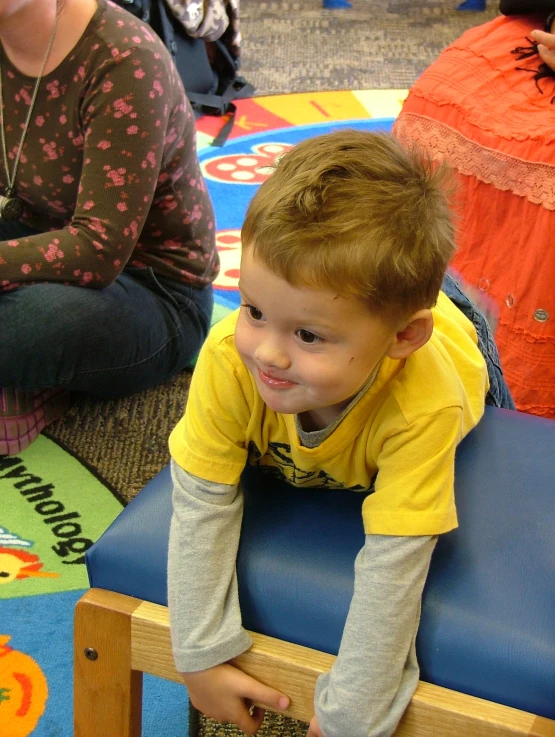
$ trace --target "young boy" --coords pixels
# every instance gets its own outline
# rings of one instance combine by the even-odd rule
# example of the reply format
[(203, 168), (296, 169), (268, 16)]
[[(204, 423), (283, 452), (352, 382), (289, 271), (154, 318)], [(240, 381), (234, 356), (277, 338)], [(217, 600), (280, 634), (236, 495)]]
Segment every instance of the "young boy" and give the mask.
[[(303, 485), (369, 490), (375, 476), (375, 487), (362, 504), (365, 543), (355, 562), (355, 588), (338, 656), (332, 670), (318, 679), (309, 737), (391, 736), (416, 688), (419, 675), (415, 649), (422, 591), (437, 536), (458, 526), (453, 493), (455, 449), (460, 441), (481, 419), (490, 381), (474, 326), (440, 289), (454, 246), (449, 204), (443, 189), (444, 173), (403, 149), (393, 137), (357, 131), (342, 131), (302, 142), (285, 155), (252, 200), (244, 223), (240, 284), (241, 308), (214, 327), (201, 353), (191, 385), (186, 413), (170, 437), (175, 492), (169, 555), (169, 601), (174, 657), (195, 706), (210, 717), (235, 723), (247, 734), (255, 734), (262, 720), (262, 708), (249, 713), (250, 701), (284, 709), (288, 697), (255, 681), (226, 662), (249, 648), (251, 641), (241, 624), (235, 567), (242, 513), (241, 474), (246, 464), (267, 465), (293, 485), (301, 475)], [(496, 388), (504, 386), (499, 370), (490, 362)], [(271, 453), (279, 442), (280, 454)]]

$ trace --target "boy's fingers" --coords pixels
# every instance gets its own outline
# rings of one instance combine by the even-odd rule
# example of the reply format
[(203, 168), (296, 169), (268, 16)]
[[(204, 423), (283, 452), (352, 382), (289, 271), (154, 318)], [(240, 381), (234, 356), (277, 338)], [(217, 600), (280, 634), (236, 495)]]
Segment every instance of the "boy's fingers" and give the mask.
[(235, 722), (236, 726), (247, 735), (255, 735), (261, 727), (264, 718), (265, 710), (260, 707), (253, 707), (250, 711), (246, 705), (244, 712), (243, 710)]
[(243, 732), (250, 737), (250, 736), (255, 735), (261, 725), (252, 717), (250, 715), (246, 707), (244, 712), (234, 720), (235, 725)]
[(242, 692), (243, 696), (257, 703), (270, 708), (284, 710), (289, 706), (289, 698), (277, 690), (265, 685), (243, 673), (244, 678)]
[(266, 710), (262, 707), (258, 706), (254, 706), (251, 710), (251, 714), (255, 720), (260, 719), (261, 723), (264, 717), (265, 711)]
[(319, 726), (316, 716), (313, 716), (310, 722), (308, 731), (305, 737), (324, 737), (322, 732)]
[(261, 707), (256, 706), (252, 711), (252, 718), (256, 725), (257, 732), (263, 721), (265, 713), (265, 710)]

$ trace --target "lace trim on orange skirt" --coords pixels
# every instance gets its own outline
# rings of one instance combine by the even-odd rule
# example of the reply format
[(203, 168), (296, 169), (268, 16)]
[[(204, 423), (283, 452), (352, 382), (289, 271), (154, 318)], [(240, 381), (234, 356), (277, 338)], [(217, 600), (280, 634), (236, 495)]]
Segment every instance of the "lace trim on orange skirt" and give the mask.
[(417, 143), (430, 153), (434, 159), (445, 160), (461, 174), (470, 175), (503, 191), (510, 191), (550, 210), (555, 210), (555, 166), (544, 163), (531, 162), (479, 145), (444, 123), (414, 113), (402, 112), (397, 119), (394, 126), (394, 133), (405, 144)]

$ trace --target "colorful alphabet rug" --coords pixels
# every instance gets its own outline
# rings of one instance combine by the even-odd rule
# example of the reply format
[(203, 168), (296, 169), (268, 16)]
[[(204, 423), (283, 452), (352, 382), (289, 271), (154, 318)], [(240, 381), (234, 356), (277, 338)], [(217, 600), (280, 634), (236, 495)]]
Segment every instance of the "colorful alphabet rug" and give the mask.
[[(88, 586), (84, 554), (122, 510), (122, 503), (109, 488), (77, 459), (50, 439), (41, 436), (26, 450), (17, 456), (0, 458), (0, 737), (72, 737), (72, 634), (74, 605)], [(183, 735), (187, 717), (186, 695), (183, 687), (147, 677), (144, 684), (149, 708), (145, 710), (143, 734), (147, 737), (158, 737), (160, 723), (168, 724), (168, 735)]]
[(109, 489), (76, 459), (49, 439), (40, 436), (26, 451), (17, 456), (0, 458), (0, 736), (5, 737), (25, 737), (30, 734), (63, 734), (57, 730), (58, 715), (64, 712), (66, 720), (71, 720), (71, 671), (72, 611), (74, 603), (88, 584), (84, 558), (85, 552), (119, 513), (123, 506)]
[[(84, 556), (86, 551), (123, 509), (120, 500), (94, 472), (53, 441), (41, 436), (27, 450), (15, 457), (0, 457), (0, 737), (72, 737), (72, 634), (74, 605), (88, 585)], [(216, 212), (218, 246), (222, 267), (216, 283), (216, 321), (239, 304), (237, 288), (240, 262), (240, 228), (248, 204), (257, 187), (269, 176), (269, 165), (300, 140), (343, 127), (371, 130), (389, 130), (406, 94), (405, 90), (336, 92), (265, 97), (238, 101), (234, 128), (223, 149), (209, 145), (222, 124), (222, 119), (205, 117), (197, 121), (199, 157)], [(143, 737), (185, 737), (187, 729), (186, 693), (181, 685), (146, 676), (144, 684)]]

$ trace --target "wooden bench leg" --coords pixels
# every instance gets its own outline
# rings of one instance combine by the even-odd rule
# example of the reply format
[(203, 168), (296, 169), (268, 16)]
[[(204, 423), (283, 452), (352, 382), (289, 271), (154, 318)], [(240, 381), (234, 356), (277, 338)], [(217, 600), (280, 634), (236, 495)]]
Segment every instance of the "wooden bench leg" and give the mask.
[(140, 737), (142, 712), (142, 672), (131, 669), (131, 618), (140, 601), (120, 596), (111, 592), (96, 589), (86, 593), (76, 605), (74, 625), (74, 737)]

